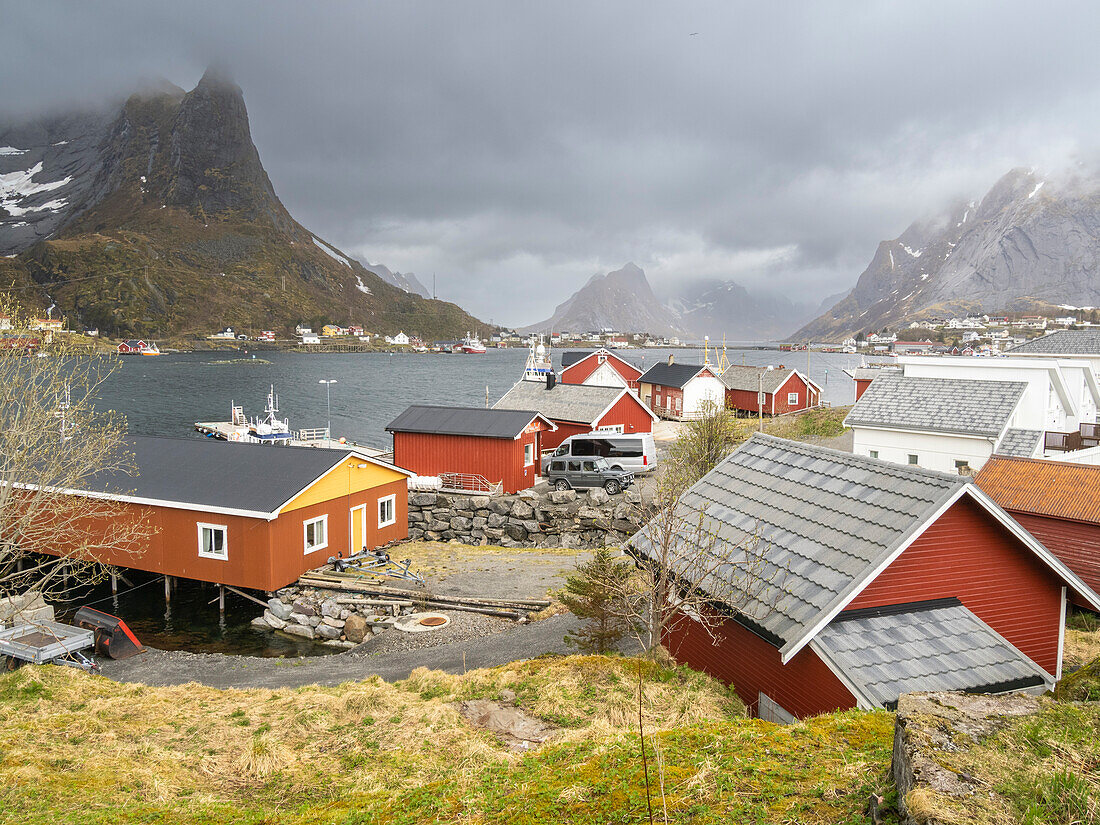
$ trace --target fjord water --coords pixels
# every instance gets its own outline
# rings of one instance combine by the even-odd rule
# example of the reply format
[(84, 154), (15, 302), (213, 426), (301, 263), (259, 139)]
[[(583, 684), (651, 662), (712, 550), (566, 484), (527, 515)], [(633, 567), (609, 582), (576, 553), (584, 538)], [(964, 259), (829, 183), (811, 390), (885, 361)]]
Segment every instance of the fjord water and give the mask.
[[(247, 416), (262, 415), (269, 387), (274, 384), (280, 400), (280, 417), (289, 418), (292, 429), (326, 426), (326, 388), (318, 380), (337, 380), (331, 387), (332, 435), (373, 447), (389, 449), (393, 442), (383, 427), (411, 403), (484, 406), (488, 395), (490, 406), (521, 377), (527, 353), (525, 349), (491, 349), (484, 355), (390, 353), (314, 354), (269, 351), (249, 352), (170, 353), (158, 357), (124, 356), (117, 371), (105, 381), (98, 404), (125, 414), (132, 434), (201, 438), (192, 428), (196, 421), (228, 421), (231, 402), (244, 407)], [(86, 594), (80, 604), (105, 598), (98, 607), (128, 620), (143, 643), (159, 648), (265, 656), (291, 656), (327, 652), (326, 648), (250, 627), (249, 621), (261, 612), (258, 606), (231, 593), (226, 594), (227, 612), (219, 617), (214, 585), (180, 581), (167, 611), (161, 579), (137, 572), (127, 576), (139, 589), (121, 588), (116, 601), (104, 585)], [(855, 365), (858, 357), (833, 353), (810, 354), (811, 377), (824, 387), (825, 400), (834, 405), (852, 404), (855, 384), (841, 369)], [(757, 349), (728, 349), (728, 359), (735, 364), (806, 367), (806, 354)], [(703, 350), (624, 350), (622, 356), (644, 369), (673, 355), (678, 363), (702, 363)], [(249, 363), (217, 363), (246, 358)], [(560, 357), (555, 353), (554, 364), (560, 368)]]

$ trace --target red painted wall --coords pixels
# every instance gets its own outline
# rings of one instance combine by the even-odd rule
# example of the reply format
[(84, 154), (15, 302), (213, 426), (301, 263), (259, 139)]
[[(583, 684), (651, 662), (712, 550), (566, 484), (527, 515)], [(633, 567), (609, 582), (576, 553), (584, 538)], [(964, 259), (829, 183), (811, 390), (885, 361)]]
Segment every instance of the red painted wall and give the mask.
[(554, 421), (557, 425), (558, 429), (554, 431), (550, 431), (542, 433), (542, 449), (547, 450), (556, 449), (567, 438), (573, 435), (590, 433), (592, 427), (585, 425), (559, 421)]
[[(768, 415), (778, 415), (805, 409), (816, 406), (820, 403), (819, 393), (795, 373), (779, 390), (777, 394), (765, 393), (763, 412)], [(757, 414), (759, 409), (756, 390), (735, 390), (726, 388), (726, 408)], [(797, 401), (793, 404), (788, 403), (788, 393), (797, 393)]]
[(683, 390), (679, 388), (667, 387), (659, 385), (651, 385), (650, 407), (658, 415), (666, 415), (680, 416), (683, 412)]
[(597, 428), (607, 426), (622, 425), (624, 434), (652, 432), (652, 418), (643, 405), (636, 397), (628, 393), (618, 400), (595, 424)]
[[(1100, 592), (1100, 525), (1010, 511), (1011, 515), (1026, 529), (1076, 573), (1096, 592)], [(1079, 606), (1092, 608), (1070, 591), (1070, 599)]]
[(978, 504), (964, 496), (937, 520), (847, 607), (853, 609), (957, 596), (964, 605), (1052, 675), (1057, 670), (1062, 581)]
[(787, 665), (783, 665), (778, 649), (735, 622), (722, 620), (718, 630), (721, 638), (715, 643), (704, 628), (694, 621), (686, 619), (677, 623), (665, 637), (665, 645), (675, 659), (707, 673), (732, 686), (753, 715), (757, 715), (758, 693), (763, 692), (787, 711), (799, 717), (856, 707), (856, 699), (810, 648), (804, 648)]
[[(601, 366), (596, 353), (594, 352), (564, 369), (561, 374), (560, 379), (561, 383), (574, 384), (581, 384)], [(627, 382), (629, 387), (636, 390), (638, 386), (638, 379), (642, 373), (631, 366), (613, 357), (608, 357), (606, 363), (612, 368)]]
[(858, 401), (870, 385), (871, 383), (871, 379), (855, 379), (855, 400)]
[[(514, 493), (531, 487), (536, 483), (539, 469), (540, 432), (526, 433), (518, 440), (464, 436), (394, 432), (394, 465), (422, 475), (436, 475), (447, 472), (480, 474), (491, 482), (503, 482), (503, 493)], [(533, 465), (524, 467), (524, 446), (527, 442), (535, 445)]]

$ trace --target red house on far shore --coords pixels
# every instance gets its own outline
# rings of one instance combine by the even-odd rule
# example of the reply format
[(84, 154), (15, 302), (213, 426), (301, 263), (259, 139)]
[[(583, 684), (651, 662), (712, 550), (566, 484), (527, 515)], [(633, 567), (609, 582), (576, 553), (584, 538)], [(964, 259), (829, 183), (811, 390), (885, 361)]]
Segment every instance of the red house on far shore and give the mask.
[[(720, 377), (726, 389), (725, 396), (726, 408), (755, 414), (762, 409), (763, 413), (772, 416), (818, 407), (821, 402), (821, 387), (795, 369), (782, 367), (770, 370), (764, 367), (731, 365), (724, 370)], [(763, 392), (762, 406), (757, 394)]]
[(562, 356), (562, 369), (559, 383), (568, 384), (581, 384), (616, 387), (622, 386), (637, 392), (642, 371), (611, 351), (602, 348), (591, 352), (565, 352)]
[(480, 477), (490, 486), (499, 484), (501, 493), (509, 494), (533, 487), (540, 474), (540, 453), (543, 434), (556, 430), (555, 424), (534, 410), (501, 410), (476, 407), (452, 407), (412, 405), (387, 425), (386, 429), (394, 435), (394, 464), (423, 476), (451, 476), (456, 485), (465, 478)]
[(148, 349), (149, 345), (147, 342), (137, 339), (129, 339), (119, 343), (117, 350), (119, 354), (129, 354), (140, 353)]
[[(956, 690), (990, 693), (1046, 690), (1060, 677), (1067, 591), (1097, 610), (1100, 597), (969, 479), (757, 434), (686, 492), (676, 506), (690, 528), (676, 534), (687, 546), (672, 554), (680, 563), (679, 574), (703, 589), (710, 598), (718, 641), (695, 619), (683, 613), (663, 639), (673, 657), (730, 683), (756, 715), (780, 722), (840, 709), (892, 707), (902, 692)], [(631, 552), (640, 557), (661, 558), (661, 522), (652, 522), (630, 540)], [(706, 536), (721, 536), (720, 546), (691, 544), (696, 523)], [(730, 578), (731, 570), (750, 571)]]

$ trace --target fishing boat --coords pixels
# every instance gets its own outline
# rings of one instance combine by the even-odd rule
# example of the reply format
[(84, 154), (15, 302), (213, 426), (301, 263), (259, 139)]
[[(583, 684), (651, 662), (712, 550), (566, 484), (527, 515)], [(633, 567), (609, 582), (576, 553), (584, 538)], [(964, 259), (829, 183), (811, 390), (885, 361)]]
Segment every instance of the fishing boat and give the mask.
[(161, 353), (156, 343), (152, 343), (148, 344), (143, 348), (139, 350), (139, 354), (143, 356), (159, 356)]
[(467, 354), (485, 354), (487, 349), (477, 336), (471, 333), (468, 333), (461, 343), (461, 352)]
[(530, 340), (530, 350), (526, 362), (523, 375), (523, 380), (545, 383), (548, 375), (553, 374), (552, 355), (551, 350), (544, 346), (541, 340), (532, 336)]

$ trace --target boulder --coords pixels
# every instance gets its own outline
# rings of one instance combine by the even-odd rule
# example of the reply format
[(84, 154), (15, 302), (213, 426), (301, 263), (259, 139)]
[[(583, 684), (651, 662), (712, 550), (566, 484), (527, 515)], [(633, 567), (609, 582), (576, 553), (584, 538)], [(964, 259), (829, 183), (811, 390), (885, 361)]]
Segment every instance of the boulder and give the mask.
[(340, 606), (336, 604), (336, 602), (331, 599), (327, 599), (321, 603), (320, 612), (322, 617), (338, 617), (340, 610)]
[(612, 529), (627, 534), (631, 534), (636, 530), (636, 526), (633, 522), (621, 519), (614, 519), (610, 525)]
[(313, 628), (305, 625), (294, 623), (286, 625), (283, 629), (283, 631), (289, 634), (313, 640), (315, 635)]
[(340, 629), (342, 629), (345, 625), (345, 621), (335, 617), (327, 616), (323, 618), (320, 626), (325, 625)]
[(443, 520), (437, 517), (432, 519), (427, 526), (427, 531), (434, 532), (441, 532), (450, 528), (450, 520)]
[(339, 618), (342, 620), (345, 620), (351, 615), (352, 611), (345, 608), (340, 610)]
[(540, 533), (540, 526), (538, 522), (533, 520), (526, 520), (522, 522), (523, 528), (530, 534)]
[(489, 528), (498, 528), (503, 526), (508, 520), (506, 515), (495, 513), (491, 513), (486, 520), (486, 526)]
[(635, 507), (623, 501), (616, 504), (612, 512), (615, 519), (621, 519), (630, 520), (636, 518), (637, 512)]
[(530, 519), (534, 513), (534, 508), (527, 503), (521, 500), (514, 502), (511, 510), (511, 514), (515, 519), (523, 520)]
[(307, 625), (309, 617), (295, 610), (288, 616), (286, 621), (292, 624), (296, 624)]
[(320, 624), (315, 630), (316, 636), (325, 639), (339, 639), (342, 634), (340, 629), (326, 624)]
[(268, 627), (279, 630), (283, 629), (287, 626), (287, 622), (269, 609), (264, 611), (263, 617), (261, 617)]
[(487, 525), (489, 519), (479, 516), (473, 518), (471, 522), (471, 528), (475, 531), (482, 531)]
[(423, 513), (413, 511), (409, 511), (408, 516), (408, 520), (410, 524), (415, 523), (423, 523), (427, 520)]
[(417, 493), (410, 496), (408, 500), (410, 505), (421, 507), (431, 507), (436, 505), (439, 498), (438, 494), (430, 493)]
[(565, 504), (571, 502), (576, 501), (578, 496), (575, 490), (570, 489), (568, 490), (559, 491), (555, 490), (550, 492), (549, 496), (552, 503), (557, 504)]
[(293, 610), (290, 606), (286, 604), (277, 598), (272, 598), (267, 601), (270, 612), (275, 616), (284, 621), (288, 620)]
[(441, 541), (441, 535), (439, 532), (428, 530), (423, 533), (423, 538), (428, 541)]
[(470, 501), (471, 506), (476, 509), (480, 509), (489, 508), (492, 499), (488, 496), (473, 496)]
[(469, 529), (471, 525), (471, 519), (467, 517), (459, 516), (450, 519), (449, 525), (451, 529), (457, 533), (465, 531)]
[(487, 539), (494, 541), (498, 541), (503, 538), (504, 532), (502, 527), (486, 527), (484, 532)]
[(311, 605), (300, 600), (293, 603), (293, 612), (305, 616), (312, 616), (317, 614), (317, 610)]
[(600, 506), (608, 503), (610, 499), (607, 493), (601, 488), (590, 488), (586, 494), (586, 498), (589, 504), (595, 506)]
[(513, 523), (509, 523), (503, 528), (504, 532), (508, 538), (514, 541), (525, 541), (527, 538), (527, 531), (521, 524)]
[(363, 641), (368, 631), (368, 623), (365, 618), (356, 614), (352, 614), (346, 619), (344, 627), (344, 634), (349, 641), (359, 643)]
[(314, 615), (306, 618), (305, 623), (307, 625), (314, 628), (321, 624), (321, 616)]
[(622, 492), (624, 502), (634, 505), (640, 505), (642, 502), (642, 496), (639, 490), (632, 488), (628, 488)]
[(506, 515), (510, 513), (512, 504), (508, 499), (492, 499), (489, 505), (489, 509), (492, 513), (500, 515)]

